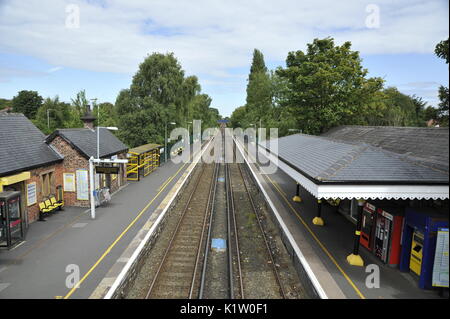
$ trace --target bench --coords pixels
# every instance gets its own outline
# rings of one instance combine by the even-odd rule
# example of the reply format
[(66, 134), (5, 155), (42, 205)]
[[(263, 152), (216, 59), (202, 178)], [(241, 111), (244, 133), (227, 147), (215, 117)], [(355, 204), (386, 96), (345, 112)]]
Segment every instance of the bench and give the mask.
[(45, 221), (44, 216), (46, 213), (47, 215), (56, 210), (56, 209), (61, 210), (64, 205), (65, 204), (61, 201), (59, 203), (53, 195), (52, 197), (48, 198), (42, 202), (39, 203), (39, 221)]

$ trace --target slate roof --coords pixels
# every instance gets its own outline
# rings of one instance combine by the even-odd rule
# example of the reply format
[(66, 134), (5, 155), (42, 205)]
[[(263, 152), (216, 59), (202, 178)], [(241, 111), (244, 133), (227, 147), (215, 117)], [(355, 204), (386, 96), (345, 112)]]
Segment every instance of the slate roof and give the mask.
[[(93, 130), (86, 128), (81, 128), (77, 129), (58, 129), (49, 136), (47, 137), (46, 142), (49, 143), (57, 136), (61, 137), (65, 140), (85, 157), (88, 158), (92, 157), (97, 157), (97, 128)], [(108, 129), (101, 128), (99, 136), (100, 142), (100, 158), (109, 157), (116, 154), (128, 151), (128, 147), (123, 143), (113, 134)]]
[(18, 172), (34, 168), (51, 164), (63, 160), (61, 156), (45, 143), (45, 135), (26, 117), (22, 114), (16, 113), (0, 113), (0, 176), (10, 175)]
[(422, 163), (423, 165), (445, 171), (448, 173), (449, 169), (449, 128), (423, 127), (391, 127), (369, 126), (338, 126), (321, 135), (326, 137), (341, 141), (352, 142), (363, 142), (382, 149), (403, 155), (414, 161)]
[(301, 134), (295, 134), (278, 139), (278, 152), (274, 149), (273, 145), (267, 144), (272, 153), (278, 154), (279, 159), (305, 176), (316, 183), (379, 184), (448, 184), (448, 173), (427, 167), (411, 160), (405, 156), (378, 148), (365, 143), (355, 142), (340, 142), (326, 137)]

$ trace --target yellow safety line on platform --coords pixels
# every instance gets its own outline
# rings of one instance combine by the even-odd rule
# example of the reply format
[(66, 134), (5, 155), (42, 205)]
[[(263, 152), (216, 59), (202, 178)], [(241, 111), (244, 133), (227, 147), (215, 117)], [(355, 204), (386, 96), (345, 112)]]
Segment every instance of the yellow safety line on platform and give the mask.
[(324, 245), (299, 214), (297, 210), (294, 208), (286, 197), (274, 183), (274, 181), (267, 175), (265, 175), (275, 188), (280, 194), (291, 209), (295, 214), (295, 215), (301, 222), (309, 232), (319, 245), (326, 254), (335, 265), (345, 278), (359, 296), (362, 299), (366, 299), (366, 298), (357, 287), (356, 285), (345, 272)]
[(165, 182), (166, 184), (154, 197), (140, 212), (135, 218), (125, 229), (107, 249), (102, 255), (81, 279), (69, 292), (63, 299), (68, 299), (75, 291), (84, 281), (99, 264), (106, 256), (117, 243), (127, 232), (143, 214), (150, 206), (154, 201), (162, 192), (170, 182), (186, 165), (188, 163), (184, 163), (177, 172), (168, 179), (168, 183)]

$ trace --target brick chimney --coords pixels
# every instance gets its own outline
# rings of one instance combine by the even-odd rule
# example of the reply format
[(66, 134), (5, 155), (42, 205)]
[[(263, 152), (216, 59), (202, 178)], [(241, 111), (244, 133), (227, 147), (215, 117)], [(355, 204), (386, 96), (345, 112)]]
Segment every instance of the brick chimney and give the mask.
[(81, 116), (81, 120), (83, 121), (84, 127), (84, 128), (88, 128), (92, 130), (94, 130), (94, 122), (96, 119), (96, 117), (92, 115), (91, 111), (89, 109), (82, 118)]

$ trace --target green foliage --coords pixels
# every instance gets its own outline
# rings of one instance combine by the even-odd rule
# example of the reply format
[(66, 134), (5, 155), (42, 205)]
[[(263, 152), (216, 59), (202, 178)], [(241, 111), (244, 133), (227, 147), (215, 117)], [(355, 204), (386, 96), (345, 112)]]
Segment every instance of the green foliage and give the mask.
[[(449, 88), (444, 86), (440, 86), (438, 94), (440, 101), (438, 108), (438, 112), (439, 124), (442, 126), (449, 126)], [(435, 54), (440, 58), (444, 59), (447, 65), (449, 62), (449, 39), (447, 39), (438, 43), (435, 48)]]
[(0, 110), (1, 110), (7, 107), (12, 105), (12, 101), (7, 99), (0, 98)]
[[(133, 78), (130, 88), (120, 92), (116, 100), (114, 111), (115, 120), (119, 129), (117, 135), (132, 148), (147, 143), (164, 143), (166, 124), (174, 121), (178, 127), (186, 127), (194, 119), (201, 119), (204, 125), (216, 125), (218, 114), (217, 110), (210, 108), (211, 98), (205, 94), (200, 94), (201, 90), (197, 77), (193, 76), (185, 77), (181, 66), (172, 53), (166, 54), (155, 53), (150, 55), (140, 64), (139, 69)], [(174, 127), (168, 124), (168, 133)]]
[(79, 115), (80, 114), (82, 116), (87, 112), (89, 105), (89, 103), (86, 97), (86, 95), (85, 90), (80, 90), (82, 91), (78, 92), (75, 99), (71, 99), (72, 104), (75, 108)]
[(366, 78), (368, 71), (362, 67), (359, 53), (350, 50), (351, 42), (346, 42), (341, 46), (335, 46), (333, 39), (328, 38), (321, 40), (315, 39), (312, 44), (308, 44), (308, 52), (298, 51), (289, 53), (286, 62), (287, 68), (277, 68), (277, 74), (288, 81), (289, 90), (284, 105), (296, 120), (297, 126), (302, 129), (304, 133), (319, 134), (337, 125), (346, 123), (351, 124), (353, 118), (360, 110), (361, 106), (365, 104), (370, 96), (382, 87), (383, 80), (379, 78)]
[(449, 65), (449, 39), (445, 40), (444, 40), (438, 43), (435, 48), (435, 54), (440, 58), (445, 60), (447, 65), (448, 63)]
[(64, 102), (59, 101), (59, 97), (57, 96), (53, 98), (46, 98), (44, 102), (37, 112), (36, 117), (33, 122), (44, 134), (48, 134), (52, 133), (55, 129), (62, 128), (78, 127), (82, 127), (82, 123), (77, 121), (79, 121), (78, 113), (75, 108), (69, 104)]
[(336, 46), (331, 38), (317, 39), (307, 46), (307, 52), (297, 51), (289, 53), (286, 62), (286, 68), (279, 67), (275, 72), (267, 72), (262, 53), (255, 49), (248, 82), (246, 105), (236, 108), (231, 116), (231, 126), (244, 128), (259, 124), (260, 119), (263, 127), (278, 127), (280, 136), (301, 132), (311, 134), (320, 134), (334, 126), (343, 125), (361, 125), (422, 126), (435, 115), (432, 107), (428, 106), (420, 97), (405, 95), (393, 87), (383, 89), (384, 81), (380, 78), (367, 78), (368, 70), (363, 67), (359, 53), (351, 50), (351, 42), (346, 42), (341, 46)]
[(19, 113), (23, 113), (26, 117), (30, 119), (34, 119), (39, 108), (42, 104), (43, 98), (35, 91), (21, 90), (14, 98), (13, 96), (12, 102), (13, 112)]

